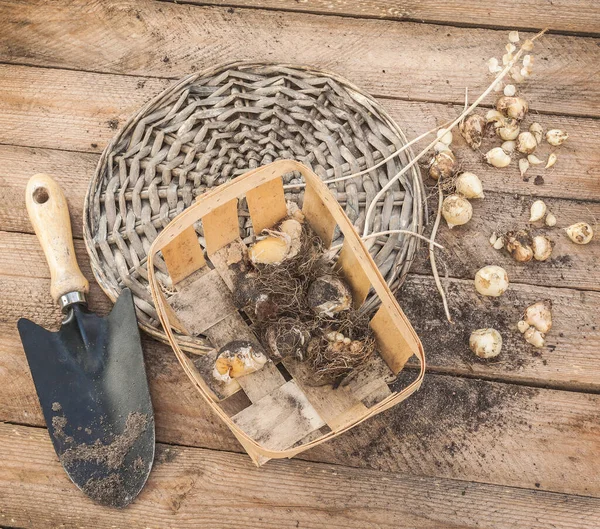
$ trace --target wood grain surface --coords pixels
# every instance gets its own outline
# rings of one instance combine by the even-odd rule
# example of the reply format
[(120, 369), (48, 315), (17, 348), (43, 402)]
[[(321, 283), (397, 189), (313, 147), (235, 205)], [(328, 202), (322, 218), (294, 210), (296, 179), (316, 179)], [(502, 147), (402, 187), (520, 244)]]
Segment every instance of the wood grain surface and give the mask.
[[(420, 391), (402, 404), (360, 425), (341, 437), (303, 454), (303, 458), (347, 465), (532, 488), (539, 482), (542, 490), (600, 496), (600, 456), (600, 396), (569, 391), (558, 391), (452, 376), (435, 375), (433, 366)], [(4, 294), (0, 311), (2, 316), (0, 350), (0, 417), (8, 421), (43, 426), (30, 376), (14, 324), (17, 317), (24, 316), (50, 328), (56, 328), (61, 319), (46, 290), (49, 280), (5, 275), (0, 286)], [(158, 439), (164, 442), (217, 449), (239, 450), (237, 443), (222, 423), (208, 411), (184, 374), (170, 348), (145, 338), (144, 345), (156, 415)], [(523, 371), (549, 384), (554, 372), (559, 377), (588, 376), (587, 380), (597, 379), (597, 355), (593, 340), (562, 355), (562, 362), (554, 360), (561, 355), (559, 348), (529, 359), (534, 353), (506, 335), (508, 357), (512, 348), (517, 355), (522, 355)], [(434, 367), (438, 358), (444, 358), (451, 373), (461, 354), (469, 358), (462, 336), (468, 330), (459, 327), (456, 336), (442, 340), (459, 345), (440, 352), (439, 331), (433, 335), (438, 319), (427, 320), (432, 329), (432, 341), (425, 345)], [(521, 372), (508, 362), (468, 366), (462, 369), (462, 374), (494, 369)], [(101, 314), (109, 310), (109, 304), (94, 284), (90, 292), (91, 308)], [(429, 278), (429, 287), (419, 301), (431, 299), (434, 283)], [(559, 328), (548, 334), (560, 340)], [(568, 325), (568, 318), (560, 317), (561, 325)], [(487, 315), (492, 319), (499, 312), (495, 310)], [(426, 332), (419, 328), (421, 338), (426, 338)], [(507, 295), (507, 304), (515, 300)], [(595, 362), (595, 372), (588, 365)], [(421, 294), (416, 287), (410, 291)]]
[[(92, 527), (100, 529), (123, 527), (146, 529), (209, 527), (213, 529), (229, 529), (234, 515), (236, 527), (247, 529), (281, 528), (434, 529), (465, 529), (485, 526), (490, 529), (512, 529), (517, 526), (532, 529), (594, 529), (600, 516), (600, 499), (470, 483), (452, 480), (424, 478), (395, 473), (384, 473), (295, 460), (273, 462), (257, 470), (244, 455), (158, 444), (155, 464), (147, 484), (138, 499), (124, 511), (95, 505), (73, 486), (59, 464), (44, 429), (0, 424), (0, 447), (4, 456), (0, 461), (0, 496), (4, 499), (0, 511), (0, 523), (18, 527), (40, 528), (57, 527)], [(231, 487), (232, 476), (236, 481), (236, 490)]]
[[(374, 95), (416, 100), (463, 103), (465, 86), (474, 94), (482, 92), (491, 80), (485, 62), (492, 56), (502, 57), (507, 39), (507, 31), (442, 26), (404, 22), (343, 17), (336, 18), (300, 13), (249, 10), (239, 11), (229, 9), (160, 2), (151, 0), (99, 1), (72, 0), (67, 4), (52, 4), (39, 0), (28, 3), (26, 8), (19, 2), (5, 4), (3, 8), (4, 31), (0, 34), (0, 61), (4, 62), (110, 73), (177, 78), (210, 66), (244, 59), (286, 63), (303, 63), (340, 73)], [(599, 116), (600, 85), (593, 81), (599, 70), (597, 38), (547, 35), (535, 45), (535, 75), (526, 87), (530, 108), (540, 111)], [(94, 86), (96, 93), (101, 92), (101, 86)]]
[[(448, 324), (443, 317), (443, 309), (438, 300), (432, 277), (411, 275), (398, 295), (398, 301), (424, 343), (429, 369), (465, 375), (475, 375), (498, 380), (529, 382), (573, 389), (589, 389), (600, 392), (600, 358), (596, 353), (600, 347), (600, 315), (597, 310), (600, 303), (600, 293), (563, 288), (535, 286), (513, 282), (504, 296), (496, 299), (476, 295), (471, 279), (453, 279), (448, 281), (449, 302), (456, 321), (455, 325)], [(49, 293), (49, 272), (41, 250), (34, 235), (0, 232), (0, 279), (3, 295), (0, 299), (0, 316), (7, 325), (13, 325), (20, 316), (27, 317), (49, 328), (57, 328), (60, 321), (60, 310), (53, 303)], [(537, 350), (525, 343), (515, 326), (527, 306), (542, 299), (553, 299), (553, 327), (549, 334), (547, 348)], [(502, 355), (494, 361), (484, 361), (474, 356), (467, 347), (468, 337), (473, 329), (496, 325), (502, 331), (504, 342)], [(95, 312), (106, 313), (110, 308), (110, 303), (93, 279), (83, 242), (78, 240), (74, 245), (83, 272), (91, 281), (90, 303)], [(16, 335), (16, 328), (8, 331)]]
[(543, 0), (532, 0), (516, 3), (511, 0), (503, 0), (491, 2), (467, 2), (463, 0), (351, 0), (188, 0), (193, 4), (296, 11), (319, 14), (356, 17), (361, 18), (379, 18), (393, 20), (407, 20), (463, 26), (470, 26), (517, 29), (548, 27), (554, 32), (600, 33), (600, 13), (593, 0), (562, 0), (547, 2)]
[[(349, 527), (594, 529), (600, 518), (600, 278), (595, 266), (600, 249), (596, 241), (583, 248), (570, 244), (561, 228), (580, 219), (594, 224), (600, 216), (600, 158), (596, 139), (600, 114), (600, 11), (592, 0), (530, 0), (526, 2), (402, 1), (189, 0), (185, 2), (72, 0), (59, 4), (38, 0), (8, 0), (0, 3), (0, 219), (0, 420), (24, 425), (0, 424), (0, 525), (10, 527), (231, 527), (233, 518), (238, 527)], [(257, 471), (229, 430), (205, 406), (167, 345), (142, 337), (156, 416), (158, 450), (154, 472), (138, 501), (124, 512), (94, 506), (68, 481), (51, 447), (15, 323), (21, 315), (56, 330), (61, 314), (49, 295), (49, 273), (25, 212), (24, 189), (30, 175), (48, 172), (63, 186), (70, 208), (74, 237), (81, 238), (83, 199), (101, 151), (133, 112), (179, 77), (224, 62), (241, 59), (304, 63), (340, 73), (374, 95), (411, 138), (458, 115), (468, 86), (471, 100), (491, 81), (484, 61), (502, 54), (508, 29), (532, 29), (550, 25), (552, 32), (536, 43), (534, 77), (521, 88), (532, 109), (527, 120), (570, 133), (552, 170), (531, 167), (524, 182), (515, 164), (501, 171), (482, 164), (482, 153), (498, 141), (487, 137), (479, 152), (469, 150), (457, 133), (454, 144), (462, 169), (477, 172), (484, 184), (486, 200), (474, 201), (473, 221), (452, 231), (440, 226), (437, 240), (447, 248), (437, 254), (456, 325), (446, 325), (424, 250), (419, 253), (398, 299), (424, 343), (430, 370), (421, 390), (404, 403), (292, 461), (274, 461)], [(527, 224), (529, 204), (541, 196), (558, 218), (558, 227), (547, 232), (557, 245), (549, 262), (520, 265), (488, 244), (490, 233)], [(527, 304), (552, 298), (555, 323), (541, 352), (525, 344), (514, 326)], [(479, 267), (489, 263), (504, 265), (512, 282), (507, 293), (495, 301), (474, 293), (472, 277)], [(475, 358), (465, 345), (474, 327), (501, 326), (505, 346), (498, 360), (486, 361)], [(92, 310), (105, 315), (112, 305), (92, 280), (90, 302)], [(81, 240), (74, 243), (84, 276), (93, 279)], [(416, 374), (409, 364), (397, 384)], [(545, 161), (550, 151), (546, 145), (538, 153)]]

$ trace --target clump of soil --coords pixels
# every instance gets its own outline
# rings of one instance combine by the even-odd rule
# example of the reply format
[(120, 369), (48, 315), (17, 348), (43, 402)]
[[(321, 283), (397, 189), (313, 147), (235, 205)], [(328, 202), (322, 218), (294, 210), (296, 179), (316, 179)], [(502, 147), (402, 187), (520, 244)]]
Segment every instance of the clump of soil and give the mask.
[(122, 434), (117, 436), (110, 444), (104, 445), (98, 440), (92, 445), (82, 443), (65, 451), (61, 457), (61, 461), (66, 468), (79, 461), (87, 461), (105, 465), (109, 469), (116, 469), (122, 464), (125, 457), (141, 434), (145, 431), (148, 425), (148, 419), (147, 415), (137, 412), (130, 413), (126, 420), (125, 428)]
[(58, 402), (53, 402), (52, 405), (52, 410), (55, 412), (60, 412), (62, 409), (62, 407), (60, 403)]
[(52, 419), (52, 425), (54, 432), (56, 438), (63, 441), (67, 443), (73, 442), (73, 437), (65, 435), (64, 429), (67, 424), (67, 418), (59, 416), (54, 416)]

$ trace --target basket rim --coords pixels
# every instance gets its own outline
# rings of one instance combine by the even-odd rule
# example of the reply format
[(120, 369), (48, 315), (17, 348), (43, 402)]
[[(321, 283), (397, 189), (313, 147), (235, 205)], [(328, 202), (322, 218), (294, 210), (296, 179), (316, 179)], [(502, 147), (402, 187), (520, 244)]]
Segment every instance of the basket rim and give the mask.
[[(406, 135), (384, 107), (371, 95), (344, 77), (334, 72), (304, 64), (270, 62), (272, 61), (246, 61), (242, 60), (218, 64), (188, 75), (176, 81), (153, 97), (132, 114), (112, 138), (102, 152), (88, 186), (84, 201), (83, 224), (83, 238), (90, 260), (90, 264), (95, 280), (114, 304), (120, 292), (107, 275), (101, 262), (94, 240), (91, 202), (103, 178), (110, 157), (115, 148), (149, 110), (162, 101), (182, 92), (186, 87), (200, 78), (207, 77), (234, 68), (239, 70), (264, 67), (286, 68), (303, 71), (318, 75), (329, 77), (353, 92), (348, 92), (357, 103), (366, 108), (375, 107), (379, 115), (404, 144), (408, 143)], [(154, 327), (138, 319), (139, 327), (153, 337), (164, 343), (168, 343), (164, 330), (160, 327)], [(181, 336), (182, 345), (186, 350), (199, 352), (206, 349), (208, 341), (198, 338), (186, 343), (185, 337)], [(416, 164), (411, 169), (411, 173), (422, 194), (424, 188), (420, 171)], [(427, 202), (423, 201), (424, 212), (422, 221), (417, 232), (422, 234), (427, 215)], [(414, 158), (414, 152), (410, 146), (404, 151), (408, 159)], [(413, 238), (407, 244), (419, 245), (418, 239)]]
[[(232, 431), (254, 461), (258, 461), (257, 455), (272, 458), (292, 457), (303, 451), (334, 438), (371, 417), (403, 401), (420, 388), (424, 377), (426, 366), (425, 352), (419, 337), (397, 301), (359, 235), (354, 229), (346, 214), (328, 188), (310, 168), (295, 160), (284, 159), (256, 168), (236, 178), (209, 191), (206, 200), (196, 202), (177, 215), (161, 232), (153, 242), (148, 253), (148, 267), (149, 285), (158, 314), (171, 346), (179, 362), (187, 376), (208, 404)], [(211, 211), (210, 208), (203, 216), (197, 211), (207, 208), (207, 202), (214, 201), (213, 209), (225, 203), (218, 203), (217, 197), (235, 188), (238, 196), (246, 180), (257, 179), (264, 173), (273, 173), (264, 177), (252, 188), (281, 176), (291, 168), (298, 171), (317, 188), (321, 198), (326, 197), (328, 201), (322, 200), (344, 235), (358, 251), (356, 255), (359, 264), (371, 281), (372, 286), (382, 302), (383, 307), (404, 324), (414, 341), (414, 348), (410, 349), (419, 361), (420, 369), (417, 378), (399, 392), (394, 392), (371, 408), (359, 419), (337, 430), (329, 432), (312, 441), (298, 447), (281, 450), (266, 449), (237, 426), (212, 398), (192, 373), (173, 331), (168, 312), (164, 306), (168, 303), (155, 275), (154, 258), (161, 249), (197, 220)]]

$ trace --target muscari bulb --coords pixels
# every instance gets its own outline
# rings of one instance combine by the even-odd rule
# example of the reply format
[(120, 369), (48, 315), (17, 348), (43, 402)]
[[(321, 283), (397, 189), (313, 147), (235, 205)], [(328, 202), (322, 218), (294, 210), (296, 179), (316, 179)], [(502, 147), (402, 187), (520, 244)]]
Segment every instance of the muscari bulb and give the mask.
[(505, 113), (508, 117), (516, 119), (520, 121), (523, 119), (528, 111), (528, 104), (523, 98), (517, 97), (501, 96), (496, 102), (496, 109), (501, 112)]
[(545, 203), (541, 200), (537, 200), (531, 205), (530, 212), (530, 217), (529, 222), (536, 222), (542, 219), (545, 215), (547, 211), (547, 207)]
[(538, 235), (533, 237), (532, 244), (533, 255), (535, 260), (539, 261), (543, 261), (547, 260), (550, 256), (553, 248), (552, 243), (548, 237), (542, 235)]
[(510, 155), (505, 152), (501, 147), (495, 147), (486, 153), (485, 157), (487, 162), (491, 165), (498, 168), (507, 167), (510, 163), (511, 159)]
[(592, 240), (594, 233), (592, 227), (588, 224), (584, 222), (581, 222), (574, 224), (565, 229), (566, 232), (571, 241), (577, 244), (582, 244), (580, 245), (588, 244)]
[(544, 300), (535, 303), (526, 308), (524, 315), (524, 321), (545, 335), (552, 328), (552, 315), (551, 311), (552, 307), (552, 302), (549, 300)]
[(474, 282), (476, 290), (482, 295), (492, 297), (497, 297), (503, 294), (507, 290), (509, 283), (508, 277), (506, 271), (501, 267), (493, 265), (489, 265), (480, 269), (476, 274)]
[(535, 122), (530, 125), (529, 130), (534, 136), (536, 140), (537, 143), (540, 144), (543, 138), (543, 129), (542, 127), (539, 123)]
[(534, 135), (530, 132), (521, 132), (517, 139), (516, 146), (518, 151), (525, 154), (530, 154), (534, 152), (537, 147), (537, 142)]
[(428, 173), (430, 177), (436, 180), (442, 179), (446, 179), (454, 175), (454, 174), (458, 168), (458, 163), (453, 153), (449, 149), (443, 150), (445, 151), (440, 152), (434, 157), (429, 169)]
[(468, 200), (459, 195), (451, 195), (445, 198), (442, 204), (442, 214), (450, 229), (456, 226), (465, 224), (472, 218), (472, 207)]
[(499, 332), (492, 328), (486, 328), (473, 331), (470, 336), (469, 341), (470, 348), (479, 358), (492, 358), (497, 356), (501, 352), (502, 344), (502, 338)]
[(551, 167), (555, 164), (557, 160), (557, 156), (555, 153), (551, 153), (549, 156), (548, 160), (545, 167), (546, 169)]
[(479, 198), (484, 198), (483, 187), (481, 181), (474, 173), (468, 172), (463, 172), (456, 180), (456, 192), (468, 199)]
[(501, 126), (496, 129), (498, 136), (505, 141), (516, 140), (520, 133), (520, 127), (518, 121), (514, 119), (506, 119)]
[(563, 144), (568, 138), (568, 134), (562, 130), (556, 129), (551, 129), (546, 134), (546, 140), (550, 145), (555, 146), (559, 146)]

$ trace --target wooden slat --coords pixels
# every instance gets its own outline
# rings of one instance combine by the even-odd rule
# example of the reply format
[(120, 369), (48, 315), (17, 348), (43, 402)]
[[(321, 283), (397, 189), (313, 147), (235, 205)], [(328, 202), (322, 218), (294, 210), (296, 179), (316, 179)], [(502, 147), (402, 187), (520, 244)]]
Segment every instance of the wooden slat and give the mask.
[[(85, 70), (178, 78), (199, 69), (237, 60), (268, 60), (274, 62), (307, 64), (339, 72), (375, 95), (445, 102), (463, 103), (465, 86), (470, 87), (470, 94), (480, 93), (489, 82), (485, 60), (502, 55), (508, 31), (426, 25), (416, 23), (317, 16), (294, 13), (284, 14), (254, 10), (230, 14), (226, 8), (202, 7), (150, 1), (108, 1), (92, 6), (84, 0), (75, 0), (66, 5), (51, 5), (40, 0), (25, 7), (20, 3), (4, 5), (2, 16), (6, 28), (0, 36), (0, 61)], [(527, 87), (531, 108), (542, 111), (597, 116), (600, 87), (594, 81), (593, 72), (597, 72), (597, 42), (594, 38), (548, 35), (536, 45), (535, 78)], [(101, 86), (91, 85), (97, 93), (102, 93)], [(55, 104), (68, 104), (67, 97)], [(10, 78), (3, 76), (4, 82), (11, 84)], [(60, 87), (69, 86), (61, 80)]]
[[(512, 283), (506, 294), (497, 299), (482, 298), (476, 294), (471, 280), (450, 280), (448, 286), (450, 306), (457, 321), (454, 326), (446, 323), (436, 289), (432, 278), (410, 276), (398, 296), (399, 302), (424, 344), (429, 368), (449, 369), (456, 374), (474, 374), (507, 380), (534, 381), (573, 388), (600, 389), (600, 359), (596, 353), (600, 346), (600, 315), (596, 309), (600, 304), (600, 293), (579, 291), (566, 288), (550, 288)], [(0, 314), (3, 321), (13, 324), (23, 315), (47, 327), (56, 326), (61, 318), (59, 308), (53, 304), (49, 294), (49, 272), (35, 235), (0, 232), (0, 279), (3, 294), (0, 298)], [(532, 348), (524, 343), (514, 325), (520, 318), (524, 308), (541, 299), (553, 299), (554, 327), (548, 335), (548, 346), (539, 357)], [(474, 329), (497, 325), (504, 337), (503, 354), (494, 362), (485, 362), (474, 357), (467, 347), (469, 333)], [(108, 312), (110, 304), (95, 283), (91, 274), (82, 241), (75, 241), (76, 252), (83, 272), (92, 284), (91, 302), (93, 310)], [(579, 329), (570, 325), (573, 320), (578, 320)], [(569, 268), (561, 272), (567, 281)], [(584, 249), (592, 249), (593, 243)]]
[(232, 419), (238, 427), (264, 447), (273, 450), (283, 450), (289, 448), (308, 435), (324, 426), (325, 422), (306, 395), (294, 380), (290, 380), (280, 387), (258, 400), (254, 404), (235, 415)]
[(326, 424), (335, 432), (363, 417), (367, 412), (366, 406), (345, 387), (339, 387), (333, 391), (330, 385), (316, 386), (311, 385), (311, 377), (309, 368), (305, 363), (289, 358), (283, 360), (283, 364), (306, 395)]
[(206, 243), (207, 254), (210, 255), (239, 237), (239, 230), (237, 204), (237, 198), (224, 204), (205, 216), (202, 221)]
[(196, 232), (193, 226), (190, 226), (178, 237), (166, 245), (162, 250), (162, 256), (167, 266), (170, 277), (175, 285), (202, 267), (206, 265), (202, 248), (200, 246)]
[(264, 228), (272, 228), (279, 221), (287, 216), (287, 211), (282, 179), (275, 179), (261, 185), (254, 189), (249, 191), (246, 195), (247, 202), (255, 235), (261, 233)]
[[(168, 299), (168, 303), (186, 330), (192, 335), (197, 336), (203, 334), (209, 329), (233, 314), (238, 315), (229, 290), (216, 270), (210, 270), (197, 279), (183, 290), (175, 293)], [(235, 339), (229, 336), (228, 341)], [(218, 347), (222, 345), (212, 344)]]
[(302, 211), (306, 218), (310, 223), (314, 230), (321, 240), (326, 248), (330, 246), (332, 241), (334, 232), (337, 225), (324, 203), (311, 187), (306, 187), (304, 195)]
[[(68, 523), (74, 526), (107, 529), (126, 526), (135, 529), (154, 527), (177, 527), (183, 529), (205, 526), (217, 529), (228, 529), (233, 522), (247, 529), (317, 527), (360, 529), (371, 527), (390, 529), (409, 527), (415, 529), (492, 527), (496, 529), (523, 527), (530, 529), (595, 529), (600, 512), (600, 500), (578, 496), (558, 495), (537, 491), (353, 469), (294, 460), (273, 462), (258, 471), (245, 456), (226, 452), (158, 445), (155, 464), (147, 484), (136, 501), (124, 511), (96, 506), (72, 485), (56, 458), (45, 430), (0, 424), (0, 444), (4, 456), (0, 460), (0, 494), (3, 499), (1, 525), (32, 529), (54, 527)], [(229, 500), (233, 490), (237, 501)]]
[(358, 309), (364, 302), (368, 294), (371, 287), (371, 283), (360, 266), (352, 250), (344, 240), (336, 265), (337, 270), (338, 269), (350, 286), (352, 291), (352, 300), (354, 308)]
[[(552, 31), (578, 32), (587, 34), (591, 33), (596, 34), (600, 33), (600, 16), (596, 4), (591, 0), (564, 1), (548, 3), (543, 0), (532, 0), (519, 4), (519, 9), (515, 9), (515, 5), (512, 1), (506, 0), (482, 4), (478, 2), (467, 2), (463, 0), (422, 0), (418, 2), (392, 3), (386, 0), (357, 0), (350, 2), (323, 0), (314, 0), (302, 2), (295, 0), (227, 0), (227, 5), (243, 8), (271, 9), (363, 18), (377, 18), (401, 21), (406, 20), (434, 23), (442, 23), (460, 26), (497, 27), (507, 27), (511, 29), (522, 29), (550, 27)], [(193, 4), (222, 6), (224, 2), (220, 0), (189, 0)], [(245, 11), (241, 11), (239, 16), (244, 16)]]
[(370, 325), (377, 336), (377, 345), (381, 355), (390, 369), (394, 374), (398, 374), (402, 369), (407, 361), (413, 356), (413, 347), (407, 340), (406, 336), (411, 336), (406, 333), (404, 329), (397, 329), (391, 314), (388, 308), (382, 305), (377, 311), (370, 321)]

